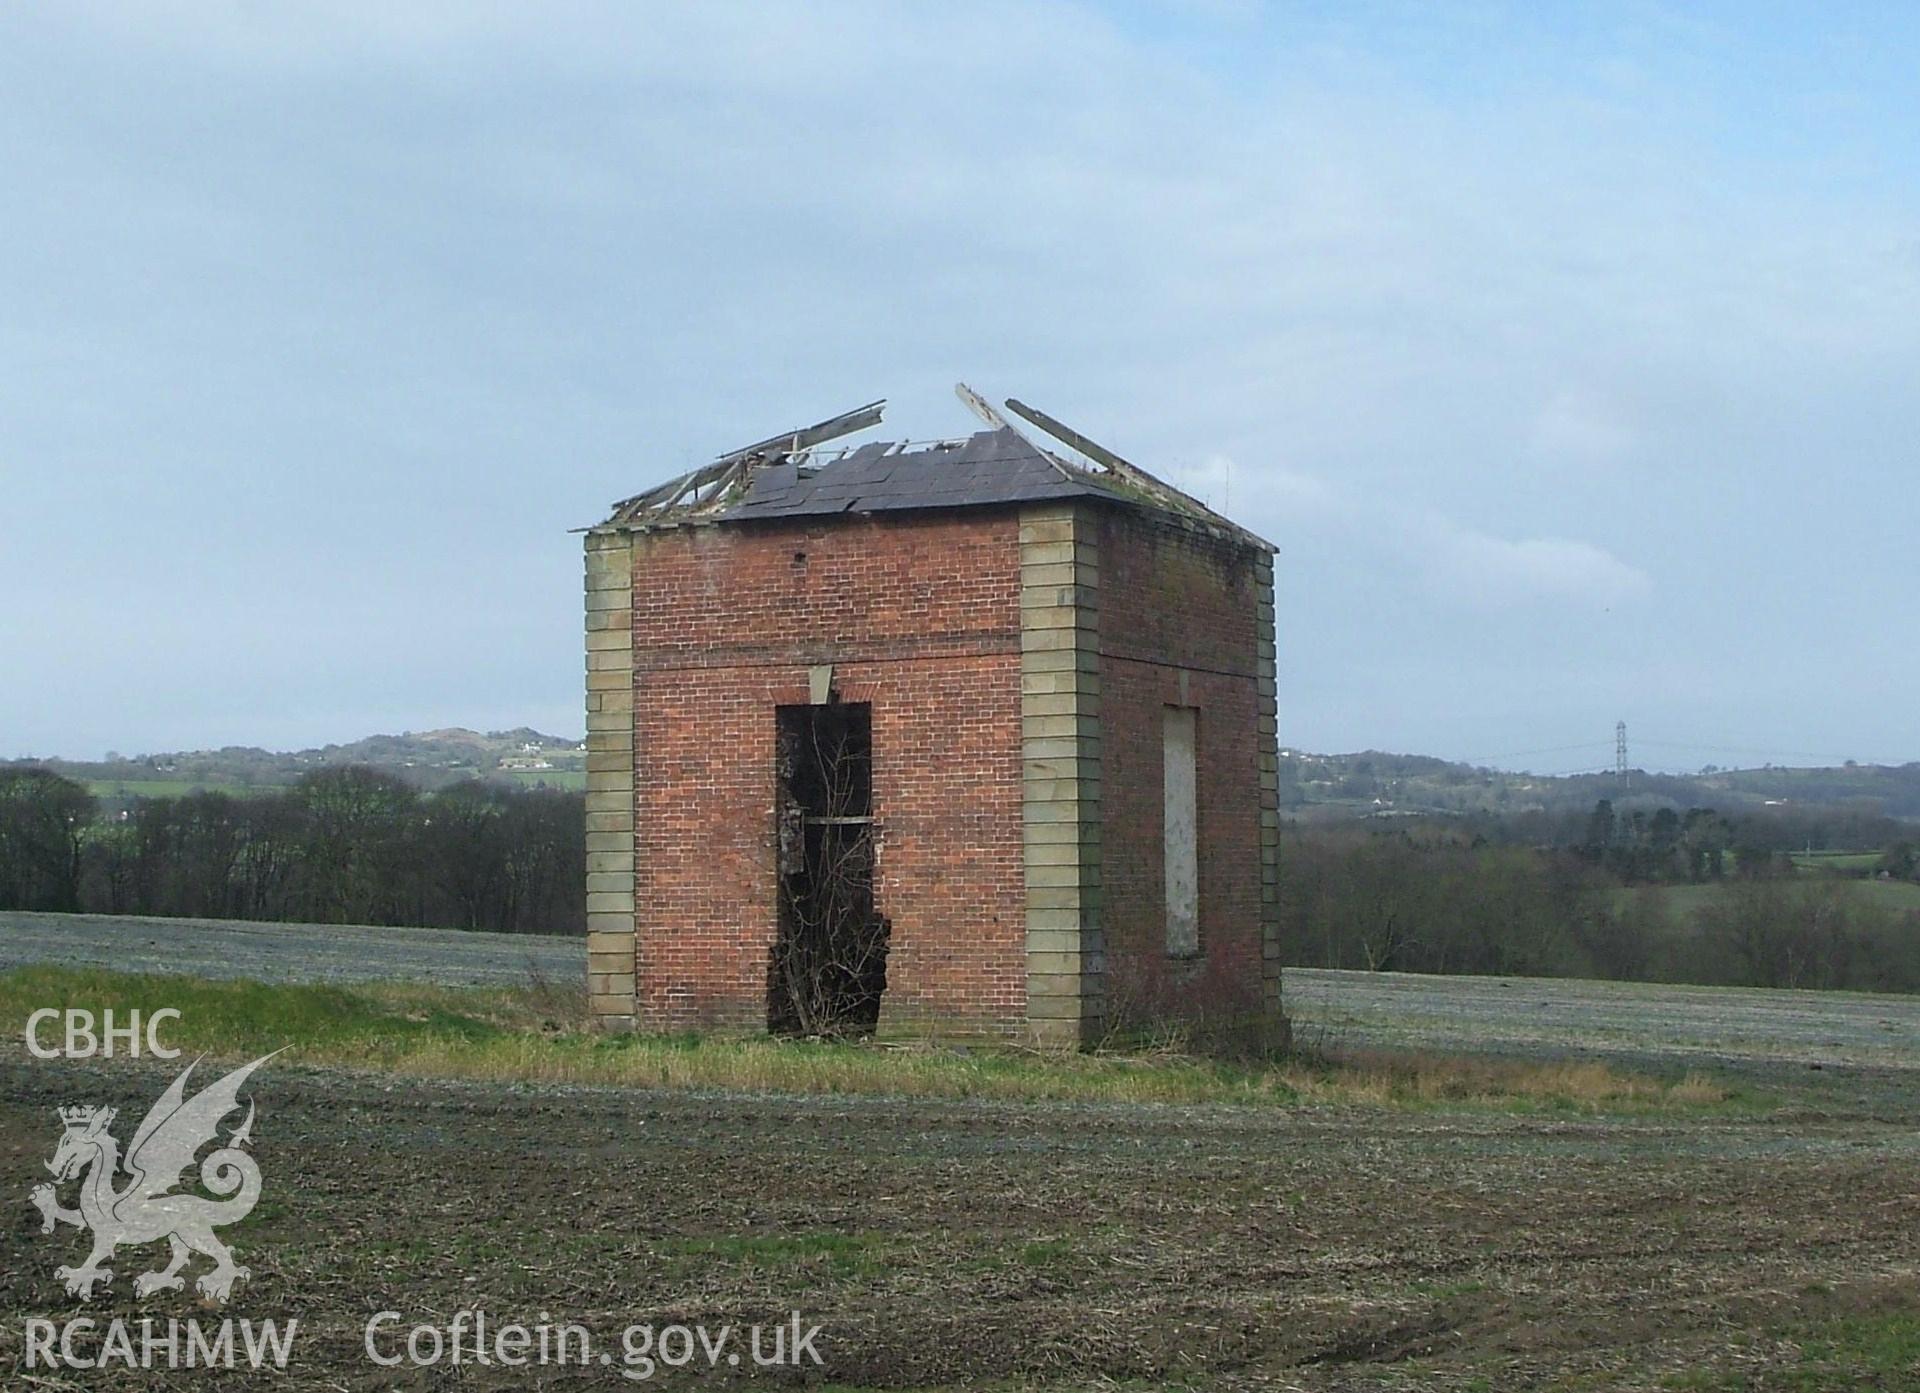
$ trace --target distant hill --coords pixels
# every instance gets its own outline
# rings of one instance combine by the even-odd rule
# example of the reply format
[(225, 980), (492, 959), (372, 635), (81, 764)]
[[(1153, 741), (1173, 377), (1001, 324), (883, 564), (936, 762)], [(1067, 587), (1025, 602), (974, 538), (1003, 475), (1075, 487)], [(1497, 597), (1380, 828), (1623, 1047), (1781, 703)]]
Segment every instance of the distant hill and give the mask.
[(357, 741), (285, 753), (240, 746), (84, 761), (57, 759), (12, 761), (40, 765), (85, 783), (104, 798), (178, 795), (198, 789), (243, 792), (287, 787), (312, 769), (355, 763), (385, 770), (428, 790), (471, 778), (566, 789), (584, 786), (584, 744), (527, 728), (485, 732), (456, 728), (370, 736)]
[(1282, 808), (1293, 816), (1320, 819), (1442, 813), (1560, 813), (1589, 809), (1603, 797), (1622, 807), (1711, 807), (1728, 814), (1772, 807), (1835, 810), (1920, 821), (1920, 761), (1899, 766), (1853, 765), (1831, 768), (1711, 769), (1691, 776), (1630, 770), (1624, 777), (1612, 773), (1547, 776), (1501, 771), (1422, 756), (1370, 751), (1329, 756), (1284, 749), (1281, 760), (1280, 795)]
[[(1369, 750), (1345, 754), (1318, 754), (1286, 748), (1280, 762), (1280, 799), (1283, 813), (1308, 820), (1466, 813), (1512, 814), (1585, 812), (1604, 797), (1621, 809), (1712, 806), (1726, 815), (1769, 808), (1820, 809), (1920, 821), (1920, 761), (1899, 766), (1853, 765), (1831, 768), (1714, 769), (1691, 775), (1646, 773), (1546, 776), (1489, 769), (1430, 757)], [(289, 753), (242, 747), (78, 761), (59, 759), (15, 761), (45, 766), (85, 783), (104, 798), (175, 795), (203, 788), (240, 792), (285, 787), (318, 766), (357, 764), (381, 768), (428, 790), (473, 778), (559, 788), (584, 787), (585, 745), (526, 727), (486, 732), (457, 728), (389, 734)]]

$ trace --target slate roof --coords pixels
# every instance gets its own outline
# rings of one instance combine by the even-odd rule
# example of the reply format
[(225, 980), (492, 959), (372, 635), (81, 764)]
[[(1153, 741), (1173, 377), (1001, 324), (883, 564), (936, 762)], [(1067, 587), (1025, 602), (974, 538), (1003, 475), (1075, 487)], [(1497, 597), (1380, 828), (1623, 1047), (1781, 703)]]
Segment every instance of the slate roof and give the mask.
[(1273, 546), (1205, 505), (1038, 412), (1010, 400), (1007, 404), (1100, 465), (1091, 468), (1040, 446), (1027, 435), (1005, 425), (960, 439), (924, 443), (896, 442), (824, 449), (826, 443), (878, 422), (883, 401), (721, 456), (711, 463), (613, 505), (611, 516), (594, 530), (662, 527), (962, 507), (977, 507), (1080, 498), (1101, 499), (1167, 513), (1202, 529), (1272, 551)]
[(1088, 471), (1073, 469), (1046, 455), (1011, 430), (979, 432), (964, 440), (908, 448), (898, 443), (869, 443), (829, 462), (814, 464), (804, 456), (791, 456), (754, 470), (743, 495), (712, 513), (715, 521), (738, 521), (787, 517), (988, 505), (1078, 497), (1100, 497), (1129, 501), (1129, 496)]

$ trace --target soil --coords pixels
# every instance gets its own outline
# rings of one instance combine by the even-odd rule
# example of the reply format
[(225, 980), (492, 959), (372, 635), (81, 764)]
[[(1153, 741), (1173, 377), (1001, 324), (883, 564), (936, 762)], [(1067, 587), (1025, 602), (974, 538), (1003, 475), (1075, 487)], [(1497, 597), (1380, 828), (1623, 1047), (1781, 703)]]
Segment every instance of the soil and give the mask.
[[(621, 1332), (631, 1324), (818, 1324), (821, 1361), (803, 1379), (859, 1388), (1189, 1386), (1211, 1389), (1819, 1388), (1867, 1381), (1827, 1379), (1833, 1331), (1920, 1329), (1920, 1056), (1908, 1000), (1813, 994), (1710, 994), (1598, 984), (1301, 974), (1291, 983), (1303, 1023), (1344, 1040), (1529, 1053), (1603, 1053), (1652, 1070), (1703, 1068), (1769, 1091), (1766, 1105), (1654, 1117), (1353, 1109), (1024, 1104), (755, 1096), (416, 1081), (271, 1064), (254, 1077), (253, 1149), (266, 1183), (255, 1214), (224, 1233), (252, 1274), (221, 1309), (187, 1291), (135, 1299), (132, 1279), (165, 1256), (159, 1245), (118, 1254), (113, 1283), (87, 1304), (65, 1295), (53, 1269), (85, 1256), (75, 1228), (45, 1236), (26, 1196), (58, 1140), (57, 1105), (115, 1105), (123, 1142), (178, 1069), (160, 1061), (42, 1061), (0, 1041), (0, 1382), (24, 1389), (259, 1388), (289, 1389), (621, 1387)], [(25, 1323), (78, 1316), (300, 1321), (286, 1372), (23, 1368)], [(401, 1331), (477, 1307), (500, 1324), (577, 1321), (615, 1362), (581, 1367), (374, 1366), (363, 1347), (368, 1316), (393, 1309)], [(803, 1376), (724, 1366), (710, 1375), (658, 1370), (660, 1384), (792, 1386)], [(1895, 1353), (1874, 1387), (1920, 1387), (1916, 1355)]]
[[(1856, 1110), (1679, 1120), (1338, 1111), (819, 1100), (416, 1082), (273, 1067), (257, 1076), (254, 1150), (267, 1183), (258, 1211), (226, 1234), (252, 1272), (223, 1314), (301, 1323), (287, 1372), (226, 1375), (218, 1386), (296, 1388), (623, 1386), (617, 1369), (375, 1368), (362, 1349), (367, 1316), (387, 1308), (442, 1328), (462, 1306), (531, 1325), (545, 1312), (585, 1325), (610, 1350), (630, 1323), (773, 1324), (796, 1310), (821, 1329), (819, 1379), (871, 1388), (1177, 1381), (1208, 1387), (1364, 1388), (1392, 1375), (1420, 1388), (1534, 1388), (1586, 1376), (1599, 1388), (1657, 1386), (1663, 1374), (1697, 1367), (1761, 1369), (1796, 1356), (1769, 1331), (1868, 1306), (1920, 1309), (1920, 1138), (1910, 1126)], [(122, 1138), (174, 1073), (160, 1064), (33, 1061), (12, 1045), (0, 1068), (0, 1168), (18, 1191), (0, 1226), (0, 1369), (18, 1368), (25, 1320), (77, 1314), (51, 1271), (84, 1255), (75, 1229), (44, 1237), (24, 1195), (59, 1134), (53, 1108), (84, 1099), (120, 1107)], [(134, 1300), (131, 1279), (162, 1252), (122, 1252), (115, 1280), (86, 1315), (219, 1318), (190, 1291)], [(179, 1387), (201, 1372), (61, 1373), (51, 1387)], [(749, 1381), (729, 1368), (703, 1382)]]
[(502, 934), (434, 929), (0, 911), (0, 970), (36, 963), (280, 982), (426, 981), (446, 986), (515, 986), (537, 973), (554, 980), (585, 973), (585, 938)]

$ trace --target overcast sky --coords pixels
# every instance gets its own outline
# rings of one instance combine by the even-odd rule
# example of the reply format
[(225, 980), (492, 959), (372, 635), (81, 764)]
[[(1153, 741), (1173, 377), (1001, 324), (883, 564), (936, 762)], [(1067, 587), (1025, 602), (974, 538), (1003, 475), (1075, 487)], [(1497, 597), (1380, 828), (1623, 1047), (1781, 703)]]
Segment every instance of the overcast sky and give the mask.
[(885, 438), (969, 431), (952, 382), (1032, 401), (1222, 507), (1278, 543), (1282, 742), (1311, 750), (1396, 749), (1555, 771), (1608, 763), (1619, 718), (1642, 766), (1920, 759), (1920, 84), (1920, 26), (1910, 5), (1164, 4), (115, 4), (0, 8), (0, 754), (92, 755), (238, 743), (291, 747), (450, 724), (580, 731), (579, 528), (618, 498), (750, 439), (888, 396)]

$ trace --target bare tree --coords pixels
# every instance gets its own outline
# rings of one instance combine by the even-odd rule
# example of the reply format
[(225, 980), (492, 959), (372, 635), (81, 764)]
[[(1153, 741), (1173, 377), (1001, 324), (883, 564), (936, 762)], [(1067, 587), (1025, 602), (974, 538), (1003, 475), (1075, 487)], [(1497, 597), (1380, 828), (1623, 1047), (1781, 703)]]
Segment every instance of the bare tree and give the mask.
[(79, 908), (80, 878), (83, 839), (95, 811), (95, 800), (84, 786), (42, 768), (0, 768), (0, 907), (71, 912)]
[(777, 1030), (810, 1035), (864, 1034), (875, 1027), (884, 986), (890, 925), (875, 909), (873, 887), (876, 863), (872, 816), (870, 716), (867, 706), (833, 705), (783, 708), (780, 715), (778, 837), (780, 900), (779, 933), (770, 958), (769, 1024)]

